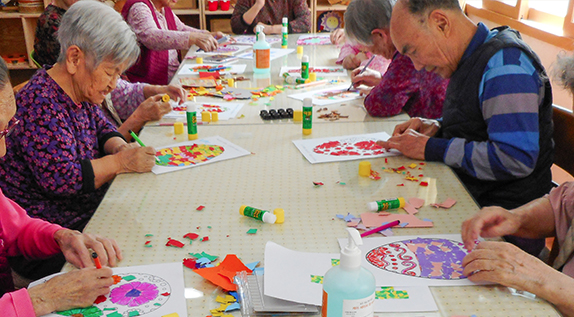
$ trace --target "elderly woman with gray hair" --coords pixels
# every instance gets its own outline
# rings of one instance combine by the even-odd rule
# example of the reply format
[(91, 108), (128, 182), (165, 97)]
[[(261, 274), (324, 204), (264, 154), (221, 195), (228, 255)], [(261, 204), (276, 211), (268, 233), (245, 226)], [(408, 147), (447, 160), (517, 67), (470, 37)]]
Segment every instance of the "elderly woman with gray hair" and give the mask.
[(382, 117), (394, 116), (404, 111), (412, 117), (440, 118), (448, 81), (433, 73), (416, 70), (410, 58), (399, 53), (392, 42), (390, 35), (390, 21), (394, 0), (352, 0), (345, 13), (345, 30), (347, 39), (364, 47), (370, 52), (392, 60), (383, 76), (380, 72), (366, 68), (364, 72), (362, 67), (355, 69), (351, 75), (355, 87), (363, 84), (371, 88), (362, 91), (366, 96), (364, 103), (366, 109), (371, 116)]
[[(39, 70), (16, 96), (18, 108), (15, 117), (20, 123), (6, 140), (10, 151), (0, 162), (0, 186), (8, 197), (12, 199), (25, 209), (29, 215), (72, 229), (81, 231), (94, 213), (114, 177), (120, 173), (139, 172), (149, 172), (154, 165), (155, 151), (150, 147), (139, 147), (136, 143), (128, 144), (114, 126), (106, 119), (98, 106), (115, 86), (118, 78), (138, 57), (140, 51), (133, 31), (116, 11), (100, 2), (87, 0), (74, 3), (62, 18), (59, 34), (61, 50), (58, 61), (54, 66)], [(39, 264), (29, 262), (22, 258), (11, 258), (10, 262), (17, 273), (29, 279), (34, 279), (60, 269), (64, 258), (47, 260)]]
[[(31, 258), (41, 258), (62, 252), (67, 261), (82, 269), (60, 275), (43, 284), (14, 291), (9, 267), (0, 257), (0, 310), (2, 317), (39, 316), (52, 312), (91, 305), (98, 296), (109, 293), (109, 288), (113, 283), (112, 270), (107, 267), (96, 269), (93, 264), (89, 249), (95, 250), (104, 266), (114, 266), (122, 257), (120, 249), (115, 241), (97, 235), (85, 234), (37, 219), (31, 218), (24, 209), (9, 199), (0, 191), (0, 254), (15, 255), (21, 254)], [(4, 61), (0, 58), (0, 158), (7, 152), (5, 139), (22, 123), (13, 118), (16, 111), (16, 104), (8, 76), (8, 68)]]

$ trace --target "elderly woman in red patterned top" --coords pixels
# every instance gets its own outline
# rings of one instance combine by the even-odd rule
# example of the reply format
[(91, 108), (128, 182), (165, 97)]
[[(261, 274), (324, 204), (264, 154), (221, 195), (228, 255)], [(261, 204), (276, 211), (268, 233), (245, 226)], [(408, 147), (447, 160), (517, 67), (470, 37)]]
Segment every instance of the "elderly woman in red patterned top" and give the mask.
[(404, 111), (412, 117), (437, 118), (441, 117), (445, 94), (448, 81), (435, 74), (424, 70), (417, 71), (409, 57), (400, 54), (392, 43), (390, 35), (390, 20), (394, 1), (388, 0), (353, 0), (349, 5), (345, 13), (345, 30), (347, 39), (365, 46), (371, 53), (379, 55), (392, 60), (384, 75), (376, 71), (368, 69), (361, 73), (362, 67), (355, 69), (352, 73), (352, 80), (355, 86), (363, 84), (372, 88), (361, 91), (366, 95), (364, 103), (366, 109), (370, 115), (378, 117), (394, 116)]
[[(120, 173), (137, 172), (149, 172), (154, 165), (155, 150), (150, 147), (139, 147), (136, 143), (128, 144), (112, 123), (107, 120), (98, 105), (115, 86), (118, 78), (138, 57), (139, 49), (134, 33), (118, 13), (101, 2), (87, 0), (76, 2), (63, 16), (59, 33), (62, 54), (55, 65), (38, 70), (23, 89), (16, 96), (18, 108), (15, 117), (20, 123), (6, 141), (10, 150), (0, 162), (0, 185), (6, 196), (14, 200), (32, 216), (72, 229), (81, 231), (92, 216), (103, 197), (112, 179)], [(20, 258), (17, 263), (11, 260), (12, 266), (19, 274), (31, 279), (60, 270), (64, 260), (46, 260), (37, 266)]]
[(282, 22), (282, 17), (287, 17), (289, 21), (288, 28), (288, 33), (307, 33), (311, 31), (311, 13), (307, 4), (307, 0), (238, 0), (231, 18), (231, 26), (234, 33), (239, 34), (254, 34), (256, 25), (262, 25), (264, 34), (281, 34)]

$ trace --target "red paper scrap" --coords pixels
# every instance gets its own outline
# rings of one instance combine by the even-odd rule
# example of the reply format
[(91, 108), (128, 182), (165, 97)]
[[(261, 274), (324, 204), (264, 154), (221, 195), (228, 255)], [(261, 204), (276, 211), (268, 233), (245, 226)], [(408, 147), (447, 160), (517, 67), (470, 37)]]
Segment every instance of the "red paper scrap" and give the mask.
[(152, 242), (150, 241), (146, 241), (145, 244), (146, 245), (150, 244)]
[(404, 184), (400, 183), (402, 184), (398, 184), (395, 186), (404, 186)]
[(322, 186), (325, 184), (321, 182), (313, 182), (313, 185), (318, 186)]
[(168, 243), (167, 241), (166, 246), (171, 246), (181, 248), (183, 248), (184, 244), (183, 243), (179, 241), (174, 239), (168, 238)]
[(388, 163), (388, 159), (386, 157), (385, 159), (385, 163)]
[(400, 171), (401, 170), (405, 170), (406, 169), (405, 166), (401, 166), (398, 168), (396, 169)]
[(194, 240), (200, 237), (199, 236), (199, 235), (195, 233), (188, 233), (182, 237), (187, 238), (193, 240)]
[(423, 186), (425, 187), (428, 186), (428, 182), (420, 182), (421, 183), (418, 185)]
[[(228, 254), (225, 258), (220, 265), (214, 267), (204, 268), (194, 270), (194, 272), (198, 274), (216, 285), (221, 287), (225, 290), (229, 291), (233, 291), (237, 290), (237, 286), (230, 281), (228, 272), (234, 272), (236, 275), (238, 272), (245, 271), (251, 273), (252, 271), (248, 268), (233, 254)], [(221, 275), (222, 272), (225, 276)]]
[(196, 260), (191, 258), (186, 258), (184, 259), (183, 260), (183, 265), (193, 270), (196, 269)]
[(206, 236), (202, 238), (201, 241), (204, 242), (209, 240), (209, 238), (210, 237)]
[(165, 292), (160, 295), (164, 296), (170, 296), (170, 293), (166, 292)]
[(206, 207), (202, 205), (199, 206), (195, 209), (199, 211), (200, 211), (204, 209)]
[(106, 296), (102, 295), (101, 295), (99, 296), (98, 296), (94, 302), (94, 304), (98, 304), (106, 301), (107, 300)]

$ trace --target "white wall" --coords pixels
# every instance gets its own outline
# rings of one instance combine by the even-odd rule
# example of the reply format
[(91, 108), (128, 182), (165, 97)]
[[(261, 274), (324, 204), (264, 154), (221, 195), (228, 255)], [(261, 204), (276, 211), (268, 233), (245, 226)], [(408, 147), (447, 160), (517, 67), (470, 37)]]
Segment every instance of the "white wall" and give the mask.
[[(559, 52), (564, 51), (563, 49), (544, 42), (524, 34), (521, 34), (523, 39), (538, 55), (547, 71), (550, 72), (551, 66), (555, 60)], [(569, 91), (564, 89), (558, 85), (553, 85), (553, 79), (551, 78), (553, 93), (553, 103), (572, 110), (573, 104), (573, 98)], [(498, 27), (499, 25), (493, 22), (482, 19), (472, 15), (468, 17), (477, 23), (482, 22), (490, 28)]]

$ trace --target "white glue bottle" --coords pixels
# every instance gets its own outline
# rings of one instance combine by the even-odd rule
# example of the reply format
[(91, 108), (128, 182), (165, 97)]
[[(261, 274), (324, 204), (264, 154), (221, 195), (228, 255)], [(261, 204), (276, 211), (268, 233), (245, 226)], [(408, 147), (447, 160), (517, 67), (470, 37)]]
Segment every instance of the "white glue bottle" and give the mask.
[(375, 278), (371, 272), (361, 266), (361, 251), (357, 246), (362, 244), (362, 240), (358, 231), (353, 228), (347, 228), (348, 234), (348, 245), (340, 251), (340, 265), (335, 266), (328, 270), (324, 277), (323, 282), (322, 317), (372, 317), (374, 313), (375, 289)]

